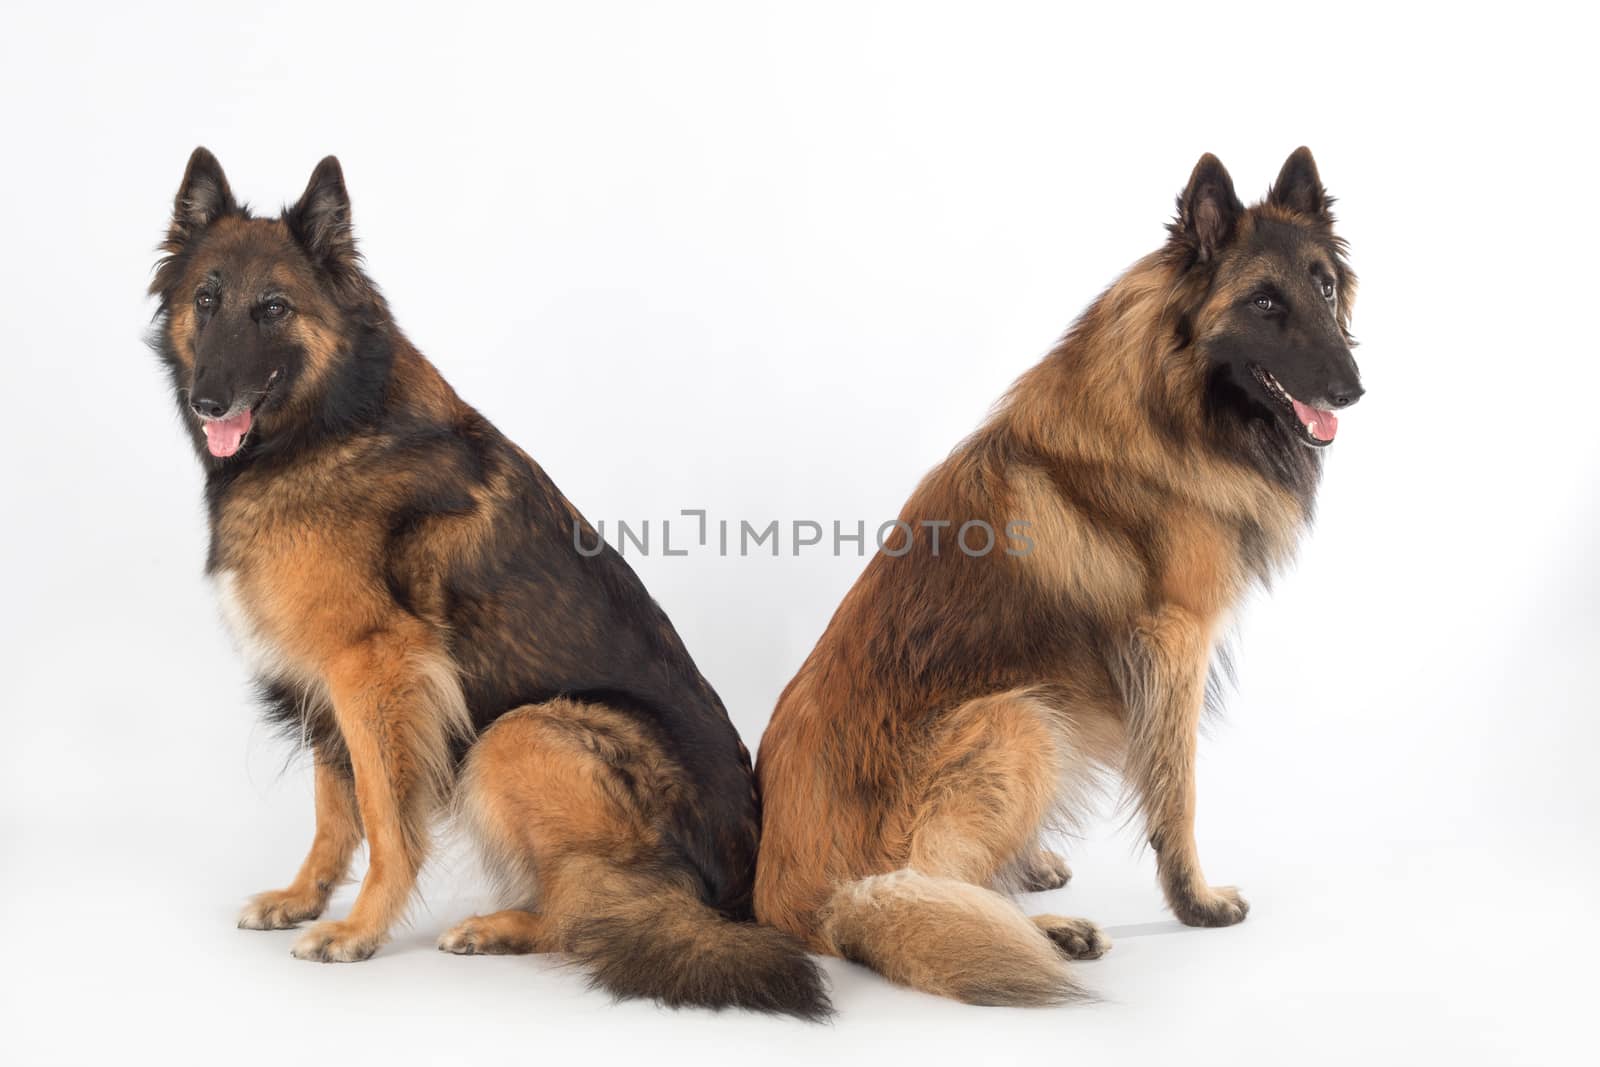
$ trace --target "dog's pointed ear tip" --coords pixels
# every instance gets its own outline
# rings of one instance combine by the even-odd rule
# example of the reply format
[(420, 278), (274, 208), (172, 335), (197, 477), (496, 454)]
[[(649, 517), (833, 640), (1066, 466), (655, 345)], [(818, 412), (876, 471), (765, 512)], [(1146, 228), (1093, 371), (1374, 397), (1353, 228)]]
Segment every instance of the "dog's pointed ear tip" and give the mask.
[(1197, 161), (1190, 175), (1189, 188), (1194, 189), (1203, 183), (1219, 184), (1231, 189), (1232, 179), (1219, 157), (1207, 151)]
[(222, 174), (222, 167), (218, 158), (206, 146), (200, 145), (191, 152), (185, 168), (186, 174), (190, 175), (205, 174)]
[(335, 155), (330, 154), (322, 158), (312, 170), (300, 203), (308, 203), (313, 200), (322, 201), (348, 201), (349, 195), (341, 164)]
[(313, 176), (326, 179), (334, 179), (342, 181), (343, 177), (342, 167), (337, 156), (333, 154), (325, 156), (318, 162), (313, 171)]
[(1302, 145), (1294, 150), (1286, 159), (1282, 169), (1283, 174), (1301, 173), (1316, 176), (1318, 172), (1316, 161), (1309, 147)]

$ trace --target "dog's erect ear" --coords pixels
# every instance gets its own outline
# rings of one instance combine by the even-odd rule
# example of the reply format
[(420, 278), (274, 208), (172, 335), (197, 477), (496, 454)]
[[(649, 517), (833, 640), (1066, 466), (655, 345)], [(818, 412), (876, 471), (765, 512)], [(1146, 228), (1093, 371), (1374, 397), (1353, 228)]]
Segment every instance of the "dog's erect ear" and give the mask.
[(1301, 146), (1290, 155), (1284, 164), (1269, 194), (1268, 203), (1310, 216), (1324, 216), (1330, 201), (1320, 180), (1315, 161), (1309, 148)]
[(1208, 262), (1231, 238), (1244, 208), (1236, 196), (1231, 178), (1221, 162), (1208, 152), (1197, 162), (1186, 187), (1179, 199), (1179, 231), (1193, 246), (1200, 262)]
[(338, 281), (346, 281), (357, 269), (357, 256), (351, 218), (351, 205), (340, 165), (336, 157), (329, 155), (316, 166), (301, 198), (285, 211), (284, 219), (292, 235), (313, 261), (326, 270)]
[(189, 160), (174, 205), (173, 215), (165, 247), (168, 252), (177, 253), (200, 232), (218, 219), (239, 210), (220, 164), (212, 153), (203, 147), (196, 147)]

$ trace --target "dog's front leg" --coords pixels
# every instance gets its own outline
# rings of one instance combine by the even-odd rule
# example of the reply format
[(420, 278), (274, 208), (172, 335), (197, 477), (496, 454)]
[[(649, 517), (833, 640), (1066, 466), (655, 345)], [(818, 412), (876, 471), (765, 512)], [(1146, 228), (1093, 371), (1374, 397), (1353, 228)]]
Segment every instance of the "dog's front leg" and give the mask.
[(459, 687), (445, 660), (425, 633), (400, 630), (373, 634), (330, 658), (325, 672), (336, 721), (350, 756), (356, 804), (369, 844), (369, 867), (353, 907), (346, 919), (313, 925), (295, 943), (291, 951), (297, 958), (331, 962), (364, 960), (377, 951), (406, 906), (428, 846), (428, 823), (443, 794), (448, 779), (450, 734), (462, 719)]
[(1176, 917), (1191, 926), (1228, 926), (1243, 920), (1249, 904), (1231, 887), (1210, 887), (1204, 879), (1194, 836), (1196, 796), (1195, 763), (1199, 721), (1211, 648), (1211, 630), (1190, 612), (1170, 606), (1148, 615), (1136, 628), (1117, 665), (1127, 708), (1128, 746), (1126, 772), (1140, 800), (1165, 897)]
[(237, 922), (241, 928), (262, 930), (285, 929), (321, 915), (335, 886), (344, 878), (363, 835), (351, 776), (341, 757), (318, 750), (315, 767), (315, 833), (313, 843), (297, 875), (287, 888), (260, 893), (245, 906)]

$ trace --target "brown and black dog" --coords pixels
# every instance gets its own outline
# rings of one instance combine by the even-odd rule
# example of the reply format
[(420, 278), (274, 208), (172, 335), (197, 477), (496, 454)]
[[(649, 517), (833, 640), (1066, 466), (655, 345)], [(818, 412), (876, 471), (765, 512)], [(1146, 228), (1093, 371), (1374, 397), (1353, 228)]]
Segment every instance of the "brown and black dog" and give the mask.
[[(1287, 561), (1308, 522), (1335, 414), (1362, 394), (1347, 327), (1355, 285), (1310, 151), (1291, 154), (1264, 203), (1243, 207), (1222, 164), (1208, 154), (1193, 171), (1165, 246), (1136, 264), (1090, 307), (1051, 353), (1018, 381), (991, 419), (920, 484), (900, 515), (910, 539), (873, 558), (780, 700), (759, 752), (765, 824), (755, 892), (756, 914), (822, 952), (852, 959), (917, 988), (977, 1003), (1043, 1004), (1079, 994), (1064, 960), (1100, 956), (1109, 943), (1088, 920), (1026, 915), (996, 890), (1055, 888), (1070, 876), (1060, 858), (1042, 849), (1041, 833), (1080, 810), (1081, 789), (1101, 770), (1121, 772), (1141, 808), (1168, 904), (1184, 924), (1220, 926), (1242, 921), (1248, 906), (1236, 890), (1207, 884), (1194, 840), (1196, 736), (1215, 641), (1241, 595)], [(975, 521), (1025, 534), (1032, 551), (975, 553), (936, 545), (939, 529)]]
[(188, 164), (151, 291), (160, 300), (154, 346), (166, 366), (205, 475), (211, 538), (207, 566), (237, 637), (250, 653), (270, 714), (314, 752), (316, 833), (309, 855), (289, 887), (257, 896), (241, 914), (241, 927), (280, 930), (320, 916), (365, 836), (370, 866), (349, 916), (309, 927), (292, 946), (300, 959), (352, 962), (372, 955), (406, 907), (430, 840), (430, 822), (451, 799), (505, 880), (512, 909), (464, 920), (439, 945), (455, 953), (567, 952), (587, 963), (596, 981), (618, 995), (651, 996), (670, 1004), (733, 1005), (816, 1018), (829, 1010), (818, 968), (786, 934), (748, 922), (760, 819), (749, 758), (720, 702), (633, 571), (599, 539), (536, 463), (459, 398), (400, 331), (356, 256), (346, 184), (332, 156), (317, 166), (301, 199), (276, 218), (255, 217), (235, 200), (216, 158), (198, 148)]

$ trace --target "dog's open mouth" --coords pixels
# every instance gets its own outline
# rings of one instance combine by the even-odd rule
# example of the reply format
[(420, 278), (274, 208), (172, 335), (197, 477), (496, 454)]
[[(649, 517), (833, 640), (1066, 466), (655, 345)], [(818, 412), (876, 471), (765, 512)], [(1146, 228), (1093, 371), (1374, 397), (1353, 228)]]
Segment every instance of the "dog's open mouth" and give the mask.
[(241, 448), (252, 427), (255, 413), (270, 394), (279, 376), (279, 370), (274, 370), (269, 377), (265, 386), (254, 401), (236, 413), (217, 419), (202, 418), (201, 422), (209, 453), (218, 459), (234, 456)]
[(1250, 368), (1252, 373), (1272, 398), (1293, 415), (1301, 440), (1315, 447), (1324, 447), (1333, 442), (1336, 435), (1338, 423), (1337, 417), (1331, 412), (1319, 409), (1303, 403), (1295, 398), (1267, 371), (1258, 365), (1252, 364)]

